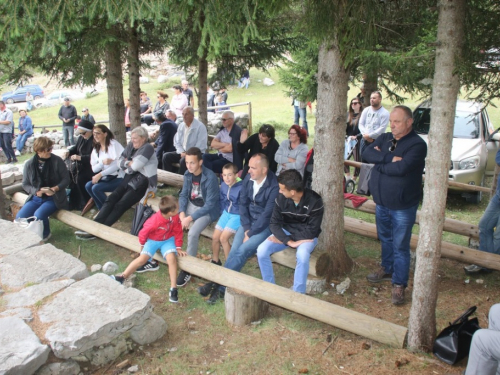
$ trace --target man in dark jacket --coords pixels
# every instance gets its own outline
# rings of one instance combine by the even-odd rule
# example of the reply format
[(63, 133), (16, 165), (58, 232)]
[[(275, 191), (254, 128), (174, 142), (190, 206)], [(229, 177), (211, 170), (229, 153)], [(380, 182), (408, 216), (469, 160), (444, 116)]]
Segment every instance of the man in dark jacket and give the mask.
[(271, 257), (273, 253), (281, 251), (288, 247), (297, 248), (296, 257), (297, 261), (294, 278), (293, 290), (299, 293), (305, 294), (307, 277), (309, 270), (309, 258), (317, 243), (317, 238), (321, 231), (321, 226), (324, 210), (322, 198), (315, 191), (303, 187), (302, 177), (297, 170), (292, 169), (282, 172), (278, 177), (279, 195), (275, 202), (270, 224), (270, 229), (272, 233), (257, 249), (257, 256), (263, 280), (268, 282), (275, 283)]
[(380, 136), (370, 145), (366, 149), (363, 155), (367, 162), (374, 164), (369, 183), (369, 187), (376, 205), (376, 218), (377, 232), (382, 248), (382, 261), (380, 269), (367, 276), (368, 281), (375, 283), (387, 280), (392, 280), (392, 303), (396, 305), (403, 304), (405, 299), (404, 290), (407, 286), (409, 276), (411, 231), (414, 224), (421, 195), (422, 178), (427, 150), (427, 145), (412, 129), (413, 120), (411, 110), (405, 106), (395, 106), (390, 115), (390, 121), (391, 133), (385, 133)]
[[(269, 225), (274, 205), (274, 201), (278, 195), (279, 186), (275, 174), (269, 170), (269, 162), (266, 156), (262, 154), (255, 154), (249, 161), (249, 172), (245, 178), (240, 193), (239, 209), (241, 226), (235, 234), (229, 255), (223, 267), (240, 272), (248, 258), (256, 254), (257, 248), (265, 239), (271, 235)], [(210, 282), (198, 288), (198, 292), (203, 296), (210, 296), (208, 303), (214, 304), (217, 300), (224, 298), (225, 291), (225, 287)]]
[(169, 152), (174, 152), (175, 148), (173, 143), (174, 137), (177, 131), (178, 126), (175, 122), (176, 116), (175, 112), (169, 109), (165, 112), (159, 111), (153, 114), (156, 123), (160, 125), (159, 134), (157, 140), (153, 143), (156, 148), (156, 154), (158, 161), (158, 168), (163, 170), (162, 160), (163, 154)]
[(70, 104), (70, 100), (67, 96), (64, 100), (64, 104), (61, 107), (59, 111), (58, 116), (63, 122), (62, 127), (63, 133), (63, 137), (66, 147), (71, 145), (75, 145), (74, 136), (74, 129), (75, 121), (77, 117), (77, 111), (75, 107)]

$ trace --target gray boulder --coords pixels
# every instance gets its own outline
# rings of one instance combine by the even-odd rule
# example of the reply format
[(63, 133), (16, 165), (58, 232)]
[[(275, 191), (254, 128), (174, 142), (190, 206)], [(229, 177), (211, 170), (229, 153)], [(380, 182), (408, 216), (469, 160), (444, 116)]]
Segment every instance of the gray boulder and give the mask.
[(0, 255), (5, 255), (14, 254), (22, 250), (30, 247), (40, 245), (40, 237), (34, 233), (26, 229), (22, 228), (18, 225), (12, 222), (4, 220), (0, 220), (0, 233), (8, 233), (8, 236), (4, 235), (2, 237), (0, 249)]
[(0, 317), (15, 317), (23, 320), (27, 322), (31, 322), (33, 319), (33, 314), (31, 310), (27, 308), (14, 308), (12, 309), (6, 310), (1, 313), (0, 312)]
[(66, 359), (78, 356), (91, 348), (109, 343), (113, 340), (149, 318), (152, 312), (150, 297), (136, 289), (126, 288), (106, 275), (99, 273), (73, 284), (55, 296), (53, 300), (45, 305), (37, 312), (42, 323), (50, 323), (50, 326), (46, 332), (45, 337), (57, 357)]
[(14, 293), (10, 293), (4, 296), (4, 299), (7, 303), (7, 307), (15, 307), (30, 306), (35, 304), (39, 301), (48, 296), (49, 296), (58, 291), (65, 288), (75, 282), (75, 281), (71, 279), (61, 280), (44, 283), (32, 286), (25, 288), (18, 292)]
[(136, 326), (131, 329), (130, 334), (131, 339), (140, 345), (144, 345), (152, 343), (164, 336), (167, 331), (167, 325), (163, 318), (153, 313), (152, 313), (149, 318), (143, 321), (142, 324)]
[(18, 318), (7, 317), (0, 319), (0, 375), (29, 375), (34, 374), (37, 369), (45, 363), (48, 357), (50, 350), (48, 346), (41, 344), (39, 339), (27, 324), (22, 320)]
[(76, 361), (72, 360), (68, 360), (63, 362), (53, 363), (42, 366), (36, 373), (36, 375), (78, 375), (80, 372), (80, 366)]
[(16, 288), (21, 287), (29, 283), (33, 283), (37, 284), (59, 279), (72, 279), (79, 280), (88, 276), (88, 271), (85, 264), (71, 255), (66, 253), (50, 244), (44, 244), (19, 251), (0, 259), (0, 282), (5, 286)]
[(109, 275), (113, 274), (117, 272), (119, 268), (117, 264), (113, 262), (107, 262), (103, 265), (102, 270), (103, 272)]

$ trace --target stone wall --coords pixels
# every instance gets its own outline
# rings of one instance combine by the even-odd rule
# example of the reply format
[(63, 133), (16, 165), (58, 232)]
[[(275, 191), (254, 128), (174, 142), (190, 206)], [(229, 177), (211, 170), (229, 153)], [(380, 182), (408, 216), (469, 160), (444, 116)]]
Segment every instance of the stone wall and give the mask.
[[(0, 220), (0, 231), (2, 235), (2, 245), (0, 249), (0, 360), (0, 374), (34, 374), (38, 369), (38, 374), (80, 374), (80, 366), (101, 365), (112, 361), (135, 346), (148, 344), (161, 338), (166, 332), (167, 326), (164, 320), (154, 313), (149, 296), (134, 288), (126, 288), (103, 273), (89, 274), (86, 265), (79, 260), (50, 244), (41, 244), (38, 236), (8, 221)], [(51, 352), (60, 362), (44, 365)]]

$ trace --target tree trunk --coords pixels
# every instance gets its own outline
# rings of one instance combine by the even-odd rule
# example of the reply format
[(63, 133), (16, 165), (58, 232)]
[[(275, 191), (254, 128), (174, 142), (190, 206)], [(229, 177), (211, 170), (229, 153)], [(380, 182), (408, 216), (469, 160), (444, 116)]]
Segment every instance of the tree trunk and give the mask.
[(110, 129), (113, 133), (118, 142), (124, 146), (126, 145), (125, 126), (125, 114), (123, 94), (123, 77), (121, 55), (121, 48), (118, 35), (119, 33), (116, 27), (109, 30), (116, 36), (116, 40), (108, 44), (105, 49), (105, 65), (106, 71), (105, 75), (107, 83), (108, 101), (109, 125)]
[(424, 188), (424, 198), (420, 218), (420, 237), (416, 251), (417, 255), (412, 302), (410, 313), (408, 346), (410, 350), (431, 350), (436, 333), (436, 325), (435, 312), (437, 300), (437, 274), (441, 250), (441, 239), (445, 212), (448, 176), (457, 96), (460, 88), (459, 77), (454, 74), (456, 59), (460, 57), (462, 46), (465, 15), (465, 0), (439, 0), (439, 14), (435, 69), (432, 97), (432, 112), (427, 156), (426, 161), (426, 176)]
[(208, 122), (207, 105), (207, 92), (208, 72), (207, 51), (205, 47), (203, 55), (200, 59), (198, 66), (198, 82), (199, 84), (198, 89), (199, 95), (198, 100), (199, 120), (206, 126)]
[(130, 113), (129, 113), (131, 124), (131, 128), (139, 127), (141, 123), (140, 114), (140, 79), (139, 56), (139, 44), (136, 25), (135, 22), (133, 26), (129, 26), (128, 54), (127, 61), (129, 80), (129, 91)]
[(365, 90), (365, 93), (363, 107), (367, 107), (370, 106), (370, 99), (371, 93), (378, 90), (378, 76), (377, 71), (373, 70), (367, 70), (363, 76), (363, 86)]
[(315, 158), (313, 177), (313, 187), (322, 197), (325, 208), (322, 226), (322, 232), (319, 238), (318, 248), (329, 256), (323, 256), (317, 261), (323, 269), (317, 269), (318, 275), (328, 277), (343, 275), (351, 271), (353, 264), (345, 249), (344, 236), (344, 199), (343, 195), (344, 163), (344, 147), (347, 95), (349, 74), (344, 65), (337, 43), (325, 41), (320, 45), (318, 67), (317, 122), (315, 129), (315, 140), (314, 144)]
[(0, 219), (2, 219), (7, 220), (6, 209), (5, 203), (6, 205), (6, 200), (5, 195), (3, 191), (3, 186), (1, 178), (1, 170), (0, 173)]

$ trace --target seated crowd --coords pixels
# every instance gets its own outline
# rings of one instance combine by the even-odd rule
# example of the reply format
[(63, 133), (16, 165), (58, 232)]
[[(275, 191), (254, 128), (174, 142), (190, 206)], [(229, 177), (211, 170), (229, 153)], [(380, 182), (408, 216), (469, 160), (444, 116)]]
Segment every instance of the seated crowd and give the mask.
[[(251, 135), (235, 123), (235, 115), (231, 110), (222, 113), (222, 126), (210, 144), (216, 153), (207, 153), (208, 136), (206, 126), (194, 117), (194, 109), (190, 106), (178, 106), (172, 111), (165, 103), (166, 95), (161, 91), (156, 110), (144, 115), (146, 122), (154, 121), (159, 127), (155, 140), (151, 142), (146, 128), (138, 127), (131, 129), (131, 140), (124, 149), (116, 140), (112, 132), (104, 125), (85, 120), (80, 121), (77, 128), (79, 135), (75, 146), (69, 148), (67, 163), (51, 152), (52, 141), (44, 137), (37, 138), (35, 145), (36, 155), (26, 164), (23, 185), (30, 194), (25, 205), (18, 213), (17, 218), (39, 217), (44, 223), (44, 240), (50, 237), (49, 216), (59, 208), (81, 210), (83, 215), (95, 204), (98, 210), (93, 220), (110, 227), (130, 208), (157, 188), (157, 169), (184, 174), (184, 182), (178, 199), (168, 196), (161, 199), (159, 212), (146, 221), (138, 236), (144, 250), (116, 280), (122, 282), (134, 272), (154, 271), (160, 267), (152, 258), (158, 249), (169, 265), (171, 283), (170, 300), (177, 303), (177, 288), (187, 284), (192, 276), (183, 270), (177, 276), (176, 255), (197, 255), (200, 234), (210, 223), (216, 223), (212, 244), (214, 264), (222, 265), (219, 253), (221, 245), (225, 256), (224, 267), (240, 271), (249, 257), (257, 253), (265, 281), (274, 282), (269, 255), (288, 246), (298, 248), (297, 269), (293, 290), (304, 294), (310, 255), (317, 243), (323, 212), (322, 199), (311, 190), (303, 188), (302, 176), (308, 150), (306, 133), (299, 125), (293, 125), (289, 130), (288, 139), (279, 144), (275, 137), (275, 129), (270, 125), (262, 125), (257, 134)], [(224, 286), (209, 283), (199, 288), (200, 295), (210, 296), (208, 302), (213, 303), (224, 296)], [(78, 229), (75, 233), (78, 239), (93, 239), (94, 235)], [(183, 242), (182, 231), (189, 229), (185, 253), (181, 250)], [(176, 86), (177, 102), (183, 102), (181, 90)], [(183, 121), (176, 122), (179, 110)], [(234, 234), (232, 246), (229, 241)]]

